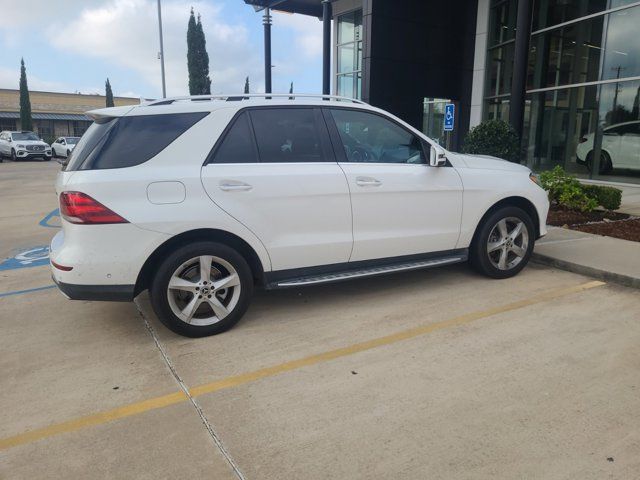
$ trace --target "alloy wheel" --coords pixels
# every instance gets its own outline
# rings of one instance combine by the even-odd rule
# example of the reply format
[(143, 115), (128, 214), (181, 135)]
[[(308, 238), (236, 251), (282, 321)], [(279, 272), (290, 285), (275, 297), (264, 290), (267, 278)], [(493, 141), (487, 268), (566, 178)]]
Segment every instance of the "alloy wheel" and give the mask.
[(223, 319), (232, 312), (238, 303), (241, 290), (240, 278), (235, 268), (228, 262), (216, 256), (203, 255), (198, 257), (194, 257), (180, 265), (171, 276), (167, 288), (167, 299), (172, 312), (181, 320), (189, 325), (204, 326), (215, 324)]
[(529, 243), (529, 233), (527, 227), (523, 221), (516, 217), (507, 217), (498, 221), (493, 227), (489, 235), (487, 243), (487, 253), (490, 261), (494, 267), (500, 270), (510, 270), (516, 267), (523, 259), (527, 254)]

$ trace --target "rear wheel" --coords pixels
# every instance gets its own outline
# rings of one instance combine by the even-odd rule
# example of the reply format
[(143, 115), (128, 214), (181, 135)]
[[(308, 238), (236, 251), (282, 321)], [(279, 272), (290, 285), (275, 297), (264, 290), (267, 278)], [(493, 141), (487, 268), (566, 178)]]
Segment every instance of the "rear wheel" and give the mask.
[(501, 279), (514, 276), (524, 268), (529, 260), (533, 249), (535, 238), (535, 228), (529, 215), (521, 209), (516, 207), (504, 207), (497, 210), (487, 217), (482, 225), (480, 225), (470, 249), (470, 262), (475, 269), (489, 277)]
[[(600, 175), (609, 173), (613, 169), (612, 162), (610, 155), (605, 151), (601, 151), (599, 167), (598, 171)], [(593, 151), (588, 154), (586, 162), (589, 171), (592, 172), (593, 170)]]
[(152, 305), (157, 316), (166, 326), (176, 333), (191, 337), (200, 337), (220, 333), (232, 327), (245, 313), (249, 305), (253, 289), (253, 279), (251, 271), (246, 261), (238, 252), (223, 244), (202, 241), (181, 247), (168, 256), (159, 267), (154, 277), (150, 291)]

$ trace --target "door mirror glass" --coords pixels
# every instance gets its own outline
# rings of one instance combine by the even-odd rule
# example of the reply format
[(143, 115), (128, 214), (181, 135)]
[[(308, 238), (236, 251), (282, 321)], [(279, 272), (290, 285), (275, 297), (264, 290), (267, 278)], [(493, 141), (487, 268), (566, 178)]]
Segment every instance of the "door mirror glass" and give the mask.
[(435, 167), (446, 166), (447, 160), (445, 154), (445, 150), (435, 145), (431, 145), (430, 152), (430, 166)]

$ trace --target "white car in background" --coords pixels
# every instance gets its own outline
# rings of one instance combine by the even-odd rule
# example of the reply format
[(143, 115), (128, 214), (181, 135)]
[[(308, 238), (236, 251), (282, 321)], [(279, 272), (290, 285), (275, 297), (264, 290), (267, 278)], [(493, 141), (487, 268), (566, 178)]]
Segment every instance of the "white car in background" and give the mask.
[(464, 155), (446, 151), (416, 129), (391, 114), (359, 101), (327, 95), (250, 95), (175, 97), (134, 106), (107, 108), (87, 113), (94, 120), (56, 180), (63, 229), (51, 240), (50, 258), (53, 278), (62, 292), (71, 299), (129, 301), (146, 289), (158, 318), (173, 331), (190, 337), (220, 333), (235, 324), (247, 310), (255, 286), (268, 289), (306, 286), (469, 261), (480, 272), (492, 278), (511, 278), (523, 269), (531, 256), (535, 240), (545, 234), (549, 199), (528, 167), (491, 157)]
[(60, 157), (68, 158), (73, 150), (80, 139), (80, 137), (58, 137), (51, 145), (53, 155), (55, 158)]
[[(614, 168), (640, 170), (640, 120), (636, 120), (612, 125), (604, 128), (603, 132), (599, 172), (601, 174), (609, 173)], [(576, 163), (587, 166), (591, 171), (593, 163), (594, 134), (592, 133), (581, 138), (577, 148), (576, 157)]]
[(2, 131), (0, 134), (0, 158), (7, 157), (14, 161), (34, 158), (38, 158), (42, 160), (49, 160), (52, 155), (51, 147), (40, 138), (38, 134), (28, 131)]

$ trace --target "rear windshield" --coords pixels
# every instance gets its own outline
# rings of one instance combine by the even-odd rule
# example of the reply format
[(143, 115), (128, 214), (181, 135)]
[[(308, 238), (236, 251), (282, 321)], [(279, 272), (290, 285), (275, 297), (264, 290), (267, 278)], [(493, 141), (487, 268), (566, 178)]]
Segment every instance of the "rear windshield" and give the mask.
[(81, 138), (71, 155), (67, 170), (108, 169), (130, 167), (144, 163), (162, 151), (183, 133), (208, 114), (208, 112), (136, 116), (109, 119), (99, 123), (94, 123)]

